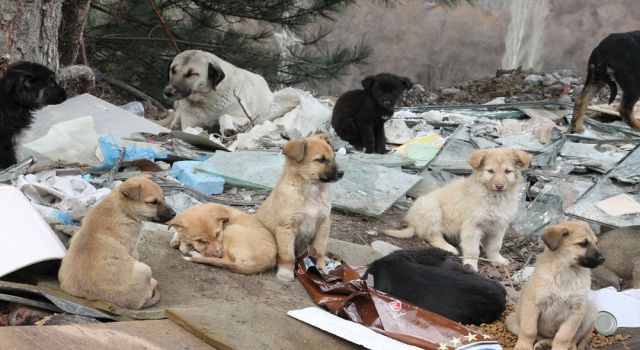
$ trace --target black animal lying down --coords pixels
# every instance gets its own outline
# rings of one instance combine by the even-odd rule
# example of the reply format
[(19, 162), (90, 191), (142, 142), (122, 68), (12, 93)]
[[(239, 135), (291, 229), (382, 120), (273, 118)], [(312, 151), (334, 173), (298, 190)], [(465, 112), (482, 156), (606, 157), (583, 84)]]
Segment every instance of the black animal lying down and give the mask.
[(413, 250), (399, 250), (373, 262), (365, 273), (364, 280), (369, 273), (374, 276), (375, 289), (386, 293), (463, 324), (473, 324), (490, 323), (498, 319), (505, 309), (506, 297), (506, 291), (501, 284), (484, 277), (464, 268), (459, 258), (453, 254), (437, 248), (428, 248)]

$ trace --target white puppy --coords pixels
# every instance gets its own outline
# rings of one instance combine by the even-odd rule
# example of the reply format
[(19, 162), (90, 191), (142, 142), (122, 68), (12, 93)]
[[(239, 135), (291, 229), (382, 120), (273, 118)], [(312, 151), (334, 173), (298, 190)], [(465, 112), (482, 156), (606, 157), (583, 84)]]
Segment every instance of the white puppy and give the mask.
[[(249, 123), (247, 112), (256, 124), (263, 122), (269, 113), (269, 109), (273, 99), (273, 95), (265, 79), (261, 76), (235, 66), (206, 51), (196, 50), (188, 50), (176, 55), (169, 67), (169, 82), (164, 90), (165, 97), (174, 101), (175, 115), (170, 128), (177, 129), (180, 125), (183, 130), (189, 127), (200, 127), (212, 131), (217, 131), (217, 126), (223, 135), (231, 135), (238, 132), (238, 128)], [(242, 103), (242, 107), (238, 101), (238, 97)]]

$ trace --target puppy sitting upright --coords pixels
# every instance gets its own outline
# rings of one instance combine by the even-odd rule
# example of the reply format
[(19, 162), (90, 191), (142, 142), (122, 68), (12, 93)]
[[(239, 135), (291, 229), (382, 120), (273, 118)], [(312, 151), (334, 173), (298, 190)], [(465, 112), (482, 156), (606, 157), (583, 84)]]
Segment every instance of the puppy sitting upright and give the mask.
[(158, 282), (152, 276), (151, 267), (139, 261), (137, 247), (143, 220), (166, 222), (175, 216), (175, 212), (166, 204), (163, 192), (159, 186), (146, 177), (136, 177), (128, 180), (116, 188), (90, 211), (83, 220), (81, 229), (72, 237), (67, 254), (63, 259), (58, 275), (61, 289), (73, 296), (96, 300), (105, 300), (119, 306), (131, 309), (145, 308), (156, 304), (160, 297), (156, 287)]
[(169, 225), (175, 227), (177, 233), (171, 241), (172, 248), (179, 248), (181, 252), (189, 256), (185, 260), (227, 268), (234, 272), (245, 274), (256, 274), (275, 267), (277, 247), (272, 234), (253, 216), (231, 207), (215, 203), (207, 203), (192, 206), (170, 221)]
[(66, 92), (56, 81), (54, 72), (40, 64), (28, 62), (18, 62), (9, 66), (4, 76), (0, 81), (0, 169), (6, 168), (16, 163), (15, 148), (15, 139), (21, 132), (29, 127), (33, 120), (32, 112), (49, 104), (59, 104), (66, 100)]
[(294, 277), (294, 264), (296, 256), (308, 249), (309, 255), (313, 257), (320, 268), (324, 268), (326, 251), (330, 228), (331, 198), (329, 188), (329, 183), (337, 181), (343, 176), (343, 172), (338, 169), (332, 147), (329, 143), (327, 135), (321, 134), (301, 140), (288, 142), (283, 149), (286, 159), (284, 172), (274, 189), (258, 210), (257, 217), (268, 230), (274, 235), (278, 250), (277, 263), (278, 267), (277, 276), (281, 281), (292, 281)]
[(366, 77), (362, 82), (363, 90), (354, 90), (344, 93), (337, 101), (333, 110), (331, 123), (337, 135), (357, 148), (364, 148), (366, 153), (378, 153), (382, 154), (386, 152), (386, 142), (384, 130), (384, 123), (394, 114), (394, 105), (404, 91), (412, 87), (412, 82), (407, 78), (385, 73)]
[(486, 257), (496, 263), (506, 265), (509, 261), (499, 253), (506, 229), (517, 213), (519, 200), (521, 196), (520, 186), (523, 180), (521, 171), (529, 167), (533, 155), (520, 150), (504, 149), (482, 149), (474, 151), (467, 160), (474, 172), (468, 177), (454, 181), (417, 199), (406, 215), (407, 228), (400, 230), (385, 230), (384, 235), (400, 238), (409, 238), (416, 234), (427, 241), (431, 245), (458, 254), (458, 249), (451, 244), (459, 243), (463, 257), (463, 262), (477, 270), (480, 246), (483, 247)]
[(514, 313), (508, 316), (505, 322), (509, 331), (519, 336), (514, 350), (530, 350), (539, 345), (551, 343), (553, 350), (575, 349), (579, 350), (587, 349), (589, 335), (594, 327), (596, 316), (596, 307), (588, 298), (591, 282), (591, 269), (600, 265), (606, 260), (596, 246), (597, 238), (587, 223), (580, 221), (568, 221), (559, 225), (547, 227), (541, 237), (546, 247), (537, 260), (533, 274), (524, 286)]

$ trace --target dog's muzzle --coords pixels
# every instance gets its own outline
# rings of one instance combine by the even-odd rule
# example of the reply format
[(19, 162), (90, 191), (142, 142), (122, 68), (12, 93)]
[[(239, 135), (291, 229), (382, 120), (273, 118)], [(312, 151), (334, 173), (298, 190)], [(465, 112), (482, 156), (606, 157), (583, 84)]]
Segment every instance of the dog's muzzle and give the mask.
[(163, 223), (167, 222), (175, 217), (176, 213), (172, 208), (168, 206), (164, 206), (158, 210), (157, 218), (157, 222)]
[(581, 266), (588, 268), (595, 268), (603, 264), (606, 260), (605, 256), (603, 255), (598, 251), (596, 251), (596, 252), (592, 254), (588, 254), (582, 257), (580, 257), (578, 261)]
[(321, 182), (328, 183), (335, 182), (339, 180), (343, 177), (344, 173), (343, 171), (338, 169), (337, 166), (333, 165), (335, 166), (331, 169), (331, 171), (321, 174), (320, 179)]

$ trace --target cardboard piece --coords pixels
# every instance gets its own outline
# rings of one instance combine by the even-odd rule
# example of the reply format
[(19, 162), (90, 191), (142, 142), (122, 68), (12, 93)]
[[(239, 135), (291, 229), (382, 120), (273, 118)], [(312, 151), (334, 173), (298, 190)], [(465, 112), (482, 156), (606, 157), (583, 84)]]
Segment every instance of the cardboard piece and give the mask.
[(596, 208), (597, 207), (606, 213), (613, 216), (619, 216), (631, 214), (640, 214), (640, 204), (631, 197), (625, 193), (622, 193), (617, 195), (595, 203)]
[(0, 277), (30, 265), (47, 260), (62, 259), (66, 253), (66, 249), (49, 226), (33, 207), (25, 195), (13, 186), (0, 186), (0, 221), (4, 226), (0, 233)]

